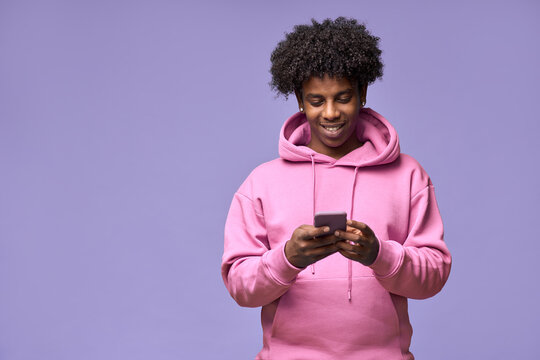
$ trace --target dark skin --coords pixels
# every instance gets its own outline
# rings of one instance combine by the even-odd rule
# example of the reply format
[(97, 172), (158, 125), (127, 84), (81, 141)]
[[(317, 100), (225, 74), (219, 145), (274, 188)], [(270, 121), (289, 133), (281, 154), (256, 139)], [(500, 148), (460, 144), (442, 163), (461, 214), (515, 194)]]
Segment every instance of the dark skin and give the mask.
[[(319, 153), (338, 159), (364, 144), (356, 136), (356, 128), (359, 111), (365, 103), (367, 90), (367, 85), (359, 85), (355, 82), (345, 78), (335, 78), (326, 75), (322, 78), (312, 77), (303, 83), (302, 91), (295, 93), (300, 110), (305, 114), (311, 128), (311, 141), (307, 146)], [(290, 239), (285, 246), (285, 253), (289, 262), (296, 267), (303, 268), (337, 252), (350, 259), (370, 266), (376, 259), (379, 249), (379, 243), (374, 233), (367, 224), (349, 219), (345, 231), (339, 230), (331, 234), (328, 227), (320, 227), (304, 224), (295, 229)]]
[[(366, 102), (367, 85), (361, 86), (345, 78), (333, 78), (326, 75), (322, 78), (312, 77), (303, 83), (301, 93), (295, 92), (299, 107), (309, 122), (312, 136), (310, 142), (307, 146), (320, 153), (338, 159), (355, 149), (363, 145), (354, 134), (356, 130), (359, 111)], [(342, 129), (334, 134), (328, 132), (323, 126), (343, 125)]]

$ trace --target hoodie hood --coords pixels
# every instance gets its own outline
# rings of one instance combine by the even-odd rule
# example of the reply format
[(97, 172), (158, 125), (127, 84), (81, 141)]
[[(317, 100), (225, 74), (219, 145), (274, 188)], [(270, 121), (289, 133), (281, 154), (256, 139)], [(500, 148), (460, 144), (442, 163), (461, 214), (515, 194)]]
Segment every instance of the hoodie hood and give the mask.
[(339, 165), (359, 167), (378, 165), (389, 163), (395, 160), (400, 154), (399, 140), (396, 130), (382, 115), (369, 108), (361, 108), (359, 115), (359, 119), (357, 124), (356, 135), (363, 145), (337, 160), (326, 155), (318, 153), (307, 146), (311, 139), (311, 132), (309, 124), (304, 114), (299, 112), (287, 119), (281, 130), (279, 142), (279, 156), (285, 160), (299, 162), (312, 160), (317, 163), (329, 163), (335, 165)]

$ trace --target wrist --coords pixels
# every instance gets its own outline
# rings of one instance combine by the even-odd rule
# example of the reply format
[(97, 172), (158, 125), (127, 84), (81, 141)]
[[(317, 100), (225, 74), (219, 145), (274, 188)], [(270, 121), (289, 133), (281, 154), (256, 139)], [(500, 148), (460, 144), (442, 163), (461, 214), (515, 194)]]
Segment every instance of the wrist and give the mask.
[(285, 245), (284, 248), (284, 253), (287, 261), (294, 267), (301, 269), (305, 268), (308, 265), (304, 265), (298, 262), (298, 257), (295, 253), (291, 246), (293, 246), (291, 240), (288, 240)]
[(368, 258), (364, 265), (369, 266), (373, 264), (377, 258), (379, 253), (380, 248), (379, 243), (379, 241), (376, 237), (374, 242)]

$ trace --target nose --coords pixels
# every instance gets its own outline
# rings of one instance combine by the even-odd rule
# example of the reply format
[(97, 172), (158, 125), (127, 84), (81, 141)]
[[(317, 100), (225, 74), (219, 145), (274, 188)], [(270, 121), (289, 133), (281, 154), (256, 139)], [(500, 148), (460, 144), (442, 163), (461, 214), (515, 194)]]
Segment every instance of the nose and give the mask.
[(323, 116), (326, 120), (334, 120), (339, 118), (340, 114), (338, 109), (335, 105), (333, 101), (328, 101), (325, 105)]

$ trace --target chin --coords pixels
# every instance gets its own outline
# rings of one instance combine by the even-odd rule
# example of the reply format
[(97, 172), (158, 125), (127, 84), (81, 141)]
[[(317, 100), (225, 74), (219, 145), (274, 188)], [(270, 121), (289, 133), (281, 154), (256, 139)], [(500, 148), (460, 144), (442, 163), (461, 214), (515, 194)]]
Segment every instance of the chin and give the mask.
[(338, 148), (342, 146), (346, 143), (346, 140), (338, 143), (334, 142), (324, 142), (325, 145), (332, 148)]

